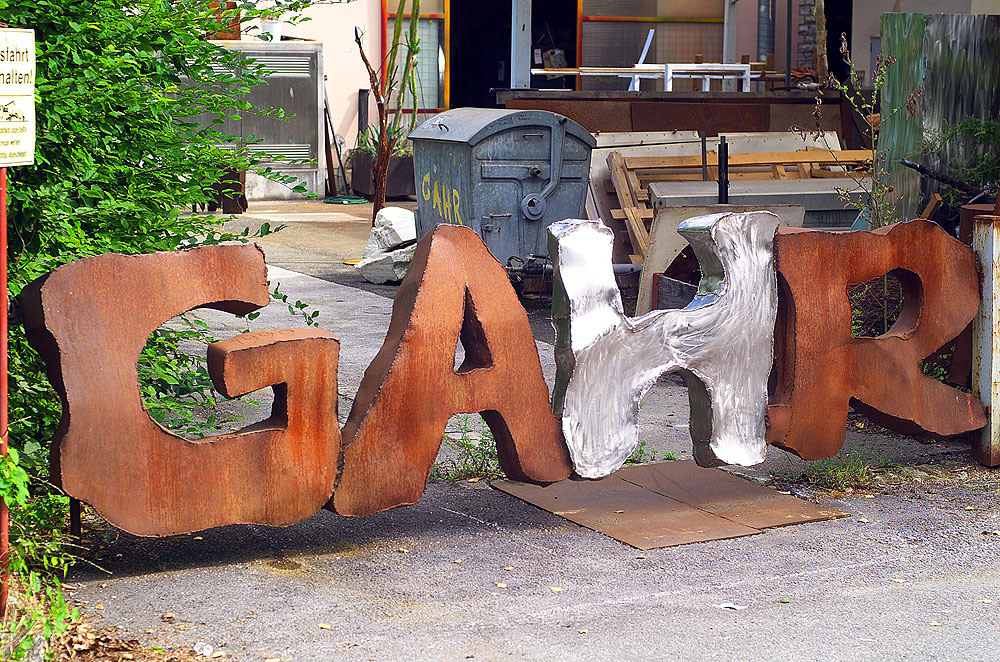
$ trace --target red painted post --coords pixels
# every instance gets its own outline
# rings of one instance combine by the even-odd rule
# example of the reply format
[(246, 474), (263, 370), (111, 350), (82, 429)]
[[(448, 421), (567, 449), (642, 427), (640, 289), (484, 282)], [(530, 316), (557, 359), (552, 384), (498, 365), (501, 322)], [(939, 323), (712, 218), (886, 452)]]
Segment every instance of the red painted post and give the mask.
[[(3, 307), (0, 311), (0, 455), (6, 456), (8, 440), (8, 348), (7, 253), (7, 167), (0, 167), (0, 289), (3, 293)], [(9, 586), (9, 577), (7, 571), (9, 552), (9, 517), (7, 503), (0, 496), (0, 621), (5, 620)]]

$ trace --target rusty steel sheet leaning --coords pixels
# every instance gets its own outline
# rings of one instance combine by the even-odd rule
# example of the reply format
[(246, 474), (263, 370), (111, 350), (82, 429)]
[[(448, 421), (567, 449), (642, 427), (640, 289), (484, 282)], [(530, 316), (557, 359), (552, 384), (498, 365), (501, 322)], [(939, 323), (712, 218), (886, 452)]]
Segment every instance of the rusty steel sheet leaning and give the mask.
[[(423, 492), (449, 419), (453, 414), (480, 412), (494, 435), (501, 467), (510, 478), (522, 481), (553, 482), (568, 478), (571, 468), (558, 421), (549, 409), (549, 394), (528, 319), (504, 270), (472, 229), (443, 223), (419, 240), (411, 266), (397, 293), (385, 343), (365, 373), (343, 431), (343, 469), (328, 507), (341, 515), (359, 516), (417, 502)], [(456, 370), (453, 365), (459, 339), (465, 349), (465, 363)]]
[[(982, 428), (988, 421), (978, 398), (924, 375), (917, 364), (959, 335), (976, 316), (980, 300), (976, 260), (973, 251), (930, 221), (914, 220), (869, 231), (829, 232), (780, 227), (776, 240), (780, 306), (776, 337), (776, 377), (768, 415), (768, 442), (809, 460), (832, 457), (843, 445), (849, 405), (880, 425), (902, 433), (945, 437)], [(903, 289), (903, 310), (887, 333), (875, 338), (852, 338), (852, 312), (846, 289), (889, 273), (898, 277)]]
[(772, 246), (779, 217), (769, 212), (715, 214), (688, 219), (677, 228), (693, 247), (704, 272), (695, 300), (685, 309), (655, 311), (635, 319), (625, 316), (611, 264), (612, 232), (598, 221), (566, 221), (549, 227), (549, 252), (555, 268), (552, 317), (556, 332), (557, 377), (552, 407), (560, 417), (576, 474), (586, 478), (601, 478), (620, 468), (638, 443), (637, 421), (640, 401), (660, 375), (678, 371), (688, 384), (691, 407), (690, 429), (697, 463), (707, 467), (725, 463), (751, 465), (763, 461), (766, 450), (765, 419), (778, 295)]
[(336, 377), (339, 342), (324, 330), (254, 331), (209, 347), (210, 373), (218, 390), (231, 397), (273, 385), (276, 399), (270, 418), (239, 432), (190, 441), (169, 433), (148, 416), (140, 395), (136, 364), (149, 335), (162, 323), (193, 308), (206, 307), (244, 315), (269, 303), (264, 255), (256, 245), (203, 247), (178, 252), (135, 256), (108, 254), (68, 263), (26, 287), (20, 297), (29, 341), (46, 361), (49, 379), (63, 401), (63, 417), (52, 443), (52, 478), (71, 496), (91, 504), (109, 523), (138, 536), (165, 536), (238, 523), (289, 525), (313, 515), (330, 498), (339, 450)]

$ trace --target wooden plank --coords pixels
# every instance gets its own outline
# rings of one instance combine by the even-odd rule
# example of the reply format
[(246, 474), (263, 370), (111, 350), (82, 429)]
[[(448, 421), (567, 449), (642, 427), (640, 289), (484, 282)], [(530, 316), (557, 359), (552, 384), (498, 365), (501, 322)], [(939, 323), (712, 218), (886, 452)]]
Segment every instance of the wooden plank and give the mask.
[(608, 164), (611, 175), (611, 180), (620, 204), (623, 209), (638, 206), (638, 200), (635, 196), (635, 192), (630, 188), (624, 158), (619, 152), (611, 152), (608, 156)]
[[(650, 183), (657, 182), (702, 181), (700, 173), (694, 176), (687, 174), (671, 175), (667, 173), (650, 177), (640, 176), (639, 180), (644, 190)], [(730, 181), (741, 180), (749, 180), (753, 181), (764, 180), (771, 180), (775, 179), (774, 173), (770, 171), (742, 172), (736, 172), (730, 171), (729, 176)], [(710, 166), (709, 171), (710, 176), (709, 181), (718, 181), (718, 169)], [(786, 178), (797, 178), (794, 174), (789, 174)], [(640, 200), (646, 200), (649, 196), (640, 196)], [(841, 177), (846, 175), (842, 172)]]
[(648, 251), (649, 236), (644, 223), (638, 216), (635, 208), (627, 208), (623, 210), (626, 215), (626, 225), (630, 239), (633, 248), (639, 255), (644, 257)]
[(646, 194), (645, 187), (640, 182), (634, 170), (626, 170), (625, 172), (630, 191), (632, 192), (634, 198), (640, 200), (645, 199), (638, 194), (641, 192)]
[[(652, 209), (644, 208), (638, 208), (636, 212), (639, 218), (645, 221), (651, 221), (654, 216), (654, 212)], [(624, 221), (626, 218), (625, 212), (620, 209), (611, 209), (611, 216), (612, 220)]]
[(943, 200), (941, 195), (937, 193), (934, 193), (922, 212), (918, 218), (930, 220), (937, 208)]
[[(824, 165), (850, 165), (870, 162), (871, 152), (867, 150), (810, 151), (803, 150), (792, 152), (770, 152), (739, 154), (730, 154), (729, 159), (729, 166), (769, 166), (773, 164), (793, 165), (801, 163)], [(640, 156), (624, 158), (626, 168), (634, 170), (656, 168), (700, 168), (702, 163), (700, 155), (686, 156), (658, 157)], [(718, 165), (718, 156), (710, 153), (706, 156), (709, 166)]]

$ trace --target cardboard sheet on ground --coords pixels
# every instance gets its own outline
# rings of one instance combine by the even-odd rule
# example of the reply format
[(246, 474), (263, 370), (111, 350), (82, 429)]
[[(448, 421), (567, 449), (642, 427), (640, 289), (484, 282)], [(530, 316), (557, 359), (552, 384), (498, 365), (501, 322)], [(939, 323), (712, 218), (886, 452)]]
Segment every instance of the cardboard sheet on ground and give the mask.
[(545, 486), (508, 481), (494, 481), (493, 487), (538, 507), (642, 550), (751, 535), (761, 533), (763, 529), (846, 517), (846, 513), (823, 507), (755, 484), (747, 480), (719, 470), (698, 467), (693, 461), (676, 461), (664, 463), (627, 467), (602, 480), (567, 480)]

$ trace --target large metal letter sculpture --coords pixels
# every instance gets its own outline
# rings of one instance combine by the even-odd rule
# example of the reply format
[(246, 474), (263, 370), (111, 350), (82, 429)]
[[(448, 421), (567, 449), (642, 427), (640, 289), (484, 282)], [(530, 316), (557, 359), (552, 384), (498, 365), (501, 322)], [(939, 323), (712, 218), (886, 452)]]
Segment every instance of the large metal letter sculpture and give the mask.
[[(343, 471), (330, 506), (342, 515), (362, 515), (416, 502), (422, 494), (449, 418), (457, 412), (480, 412), (494, 435), (501, 466), (510, 478), (552, 483), (570, 475), (569, 460), (558, 424), (549, 407), (549, 395), (525, 310), (519, 302), (505, 272), (474, 231), (462, 226), (440, 225), (421, 239), (408, 273), (398, 290), (385, 343), (365, 374), (343, 432), (344, 448)], [(454, 368), (456, 346), (460, 338), (465, 350), (465, 362), (458, 370)]]
[(167, 432), (149, 417), (142, 403), (135, 367), (148, 336), (163, 322), (198, 306), (243, 314), (269, 303), (263, 253), (255, 246), (218, 246), (141, 256), (103, 255), (67, 264), (28, 286), (21, 295), (29, 341), (46, 360), (50, 381), (63, 399), (63, 418), (52, 444), (53, 477), (69, 495), (92, 504), (111, 524), (137, 535), (163, 536), (237, 523), (288, 525), (313, 515), (331, 496), (339, 449), (336, 376), (339, 342), (327, 332), (314, 329), (252, 332), (210, 346), (208, 358), (212, 380), (224, 395), (235, 396), (273, 385), (276, 396), (271, 418), (240, 432), (189, 441)]
[(725, 463), (748, 465), (763, 461), (766, 448), (765, 419), (768, 375), (772, 364), (772, 344), (777, 305), (773, 241), (779, 218), (768, 211), (704, 216), (687, 220), (677, 228), (693, 246), (704, 273), (696, 299), (684, 310), (655, 311), (634, 320), (625, 316), (611, 265), (612, 233), (601, 222), (571, 221), (550, 225), (550, 254), (557, 268), (553, 304), (558, 372), (553, 403), (562, 420), (563, 431), (577, 474), (596, 479), (620, 468), (636, 446), (639, 401), (662, 373), (679, 371), (688, 383), (691, 406), (690, 428), (697, 462), (704, 466)]
[[(956, 337), (975, 316), (980, 302), (975, 257), (970, 248), (951, 237), (933, 222), (916, 220), (866, 232), (827, 232), (782, 228), (776, 242), (782, 305), (778, 323), (777, 386), (769, 411), (769, 442), (809, 460), (833, 456), (843, 443), (849, 404), (883, 426), (908, 434), (921, 432), (936, 436), (949, 436), (983, 427), (988, 422), (978, 399), (922, 374), (917, 363)], [(847, 286), (880, 277), (890, 271), (903, 286), (903, 311), (887, 333), (876, 338), (854, 338), (851, 331), (852, 315)]]

